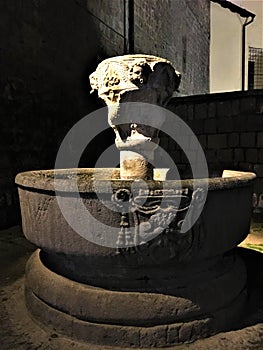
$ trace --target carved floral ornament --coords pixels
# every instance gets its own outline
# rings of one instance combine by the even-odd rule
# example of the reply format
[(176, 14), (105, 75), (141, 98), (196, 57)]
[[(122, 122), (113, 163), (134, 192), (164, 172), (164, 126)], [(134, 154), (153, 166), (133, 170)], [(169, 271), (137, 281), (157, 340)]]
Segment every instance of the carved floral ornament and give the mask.
[(107, 105), (117, 104), (121, 102), (121, 95), (129, 90), (148, 89), (155, 90), (159, 98), (155, 101), (151, 101), (163, 105), (172, 95), (173, 91), (177, 90), (179, 86), (181, 77), (180, 73), (174, 70), (171, 63), (168, 60), (153, 56), (145, 55), (127, 55), (125, 56), (120, 56), (107, 59), (99, 64), (95, 72), (90, 75), (91, 93), (97, 90), (99, 98), (102, 98)]
[[(166, 242), (169, 247), (172, 235), (172, 242), (175, 238), (178, 247), (173, 247), (172, 252), (173, 257), (184, 247), (185, 254), (193, 241), (193, 231), (190, 230), (185, 233), (181, 233), (181, 228), (186, 220), (191, 221), (194, 213), (202, 203), (205, 193), (203, 188), (199, 187), (191, 193), (187, 188), (179, 190), (151, 190), (150, 193), (140, 190), (139, 194), (134, 197), (130, 190), (123, 188), (116, 191), (112, 196), (112, 201), (121, 213), (120, 229), (116, 245), (129, 247), (131, 245), (135, 245), (138, 252), (141, 245), (147, 243), (151, 245), (149, 237), (153, 238), (157, 237), (160, 233), (166, 234)], [(196, 226), (200, 225), (200, 219)], [(145, 220), (141, 221), (142, 217)]]

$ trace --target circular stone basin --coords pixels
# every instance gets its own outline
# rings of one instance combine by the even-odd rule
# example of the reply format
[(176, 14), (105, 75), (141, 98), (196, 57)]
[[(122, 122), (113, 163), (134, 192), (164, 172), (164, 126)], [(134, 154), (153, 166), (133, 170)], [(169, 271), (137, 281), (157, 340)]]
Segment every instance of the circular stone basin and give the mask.
[[(122, 259), (125, 253), (120, 255), (116, 241), (123, 217), (122, 208), (118, 207), (126, 193), (132, 192), (134, 201), (145, 208), (145, 202), (148, 192), (145, 182), (119, 180), (119, 169), (75, 169), (35, 171), (21, 173), (17, 175), (16, 182), (18, 186), (22, 217), (23, 231), (28, 240), (35, 244), (46, 252), (76, 255), (99, 259), (101, 263), (107, 263), (107, 259), (115, 257), (117, 261)], [(148, 209), (160, 205), (163, 194), (168, 194), (168, 203), (164, 209), (169, 211), (171, 202), (180, 199), (184, 206), (169, 226), (171, 229), (165, 230), (151, 239), (151, 230), (146, 231), (145, 244), (139, 245), (134, 254), (125, 255), (125, 264), (141, 265), (174, 260), (178, 262), (201, 260), (215, 256), (230, 250), (239, 244), (247, 235), (249, 231), (252, 206), (252, 189), (255, 174), (246, 172), (224, 171), (223, 177), (208, 178), (208, 192), (204, 207), (200, 216), (191, 229), (184, 233), (179, 232), (177, 224), (179, 220), (183, 220), (193, 192), (193, 180), (162, 180), (147, 181), (151, 200), (146, 211), (138, 210), (136, 223), (134, 216), (128, 218), (132, 238), (139, 223), (148, 221), (152, 214)], [(71, 217), (76, 218), (82, 231), (78, 234), (65, 219), (59, 207), (58, 202), (61, 198), (68, 201)], [(202, 189), (207, 180), (199, 179), (198, 188)], [(156, 170), (155, 178), (161, 179), (163, 172)], [(76, 201), (85, 204), (80, 209), (75, 205)], [(90, 212), (88, 219), (84, 218), (83, 212)], [(77, 183), (79, 194), (75, 191), (73, 183)], [(56, 194), (54, 187), (54, 176), (56, 176)], [(152, 246), (152, 255), (148, 252)], [(167, 244), (161, 243), (163, 238)]]

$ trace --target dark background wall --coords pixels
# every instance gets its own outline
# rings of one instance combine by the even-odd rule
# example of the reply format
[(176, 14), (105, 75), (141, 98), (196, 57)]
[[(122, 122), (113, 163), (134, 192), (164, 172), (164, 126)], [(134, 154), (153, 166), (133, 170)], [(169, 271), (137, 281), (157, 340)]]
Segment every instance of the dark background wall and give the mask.
[(56, 153), (61, 141), (67, 132), (75, 122), (97, 107), (96, 97), (91, 97), (88, 76), (95, 68), (97, 64), (97, 40), (92, 18), (85, 9), (86, 1), (36, 0), (1, 0), (0, 5), (0, 65), (1, 69), (0, 80), (0, 227), (6, 226), (19, 220), (16, 189), (14, 185), (14, 177), (20, 171), (53, 167)]

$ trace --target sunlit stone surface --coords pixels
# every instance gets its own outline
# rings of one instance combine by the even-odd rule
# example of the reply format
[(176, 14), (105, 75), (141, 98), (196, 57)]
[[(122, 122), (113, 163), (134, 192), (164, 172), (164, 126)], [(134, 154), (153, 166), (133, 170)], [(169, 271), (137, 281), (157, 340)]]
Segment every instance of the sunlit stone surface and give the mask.
[(168, 60), (154, 56), (144, 55), (127, 55), (107, 59), (100, 63), (96, 70), (90, 77), (91, 88), (98, 91), (98, 96), (105, 102), (108, 107), (108, 120), (110, 125), (114, 130), (116, 134), (116, 145), (120, 152), (120, 173), (122, 179), (137, 179), (135, 178), (153, 179), (153, 174), (152, 163), (154, 159), (154, 150), (159, 142), (158, 135), (160, 129), (164, 121), (164, 115), (159, 115), (157, 128), (150, 127), (147, 122), (151, 116), (143, 113), (139, 116), (139, 122), (134, 122), (132, 114), (127, 124), (127, 117), (128, 109), (121, 109), (120, 104), (126, 102), (148, 103), (161, 106), (165, 106), (171, 97), (174, 91), (179, 87), (181, 76), (179, 72), (175, 71), (171, 64)]

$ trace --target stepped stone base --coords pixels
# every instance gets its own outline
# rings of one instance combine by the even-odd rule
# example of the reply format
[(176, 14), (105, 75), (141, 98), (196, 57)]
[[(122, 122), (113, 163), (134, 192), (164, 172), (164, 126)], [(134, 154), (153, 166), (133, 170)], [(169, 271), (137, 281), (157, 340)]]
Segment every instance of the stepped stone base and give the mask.
[[(78, 340), (100, 345), (141, 348), (150, 347), (163, 347), (192, 342), (223, 330), (228, 330), (241, 319), (246, 299), (246, 269), (241, 259), (235, 253), (230, 253), (216, 262), (207, 262), (209, 269), (202, 263), (198, 274), (199, 284), (193, 276), (194, 283), (189, 284), (188, 267), (185, 267), (185, 278), (183, 272), (177, 276), (175, 267), (175, 274), (167, 283), (167, 277), (158, 276), (158, 283), (162, 285), (161, 291), (152, 283), (147, 291), (112, 290), (108, 288), (99, 286), (93, 286), (75, 281), (58, 274), (45, 265), (42, 252), (38, 249), (32, 256), (27, 264), (25, 290), (26, 301), (27, 307), (34, 319), (58, 332)], [(168, 287), (165, 293), (165, 283)]]

